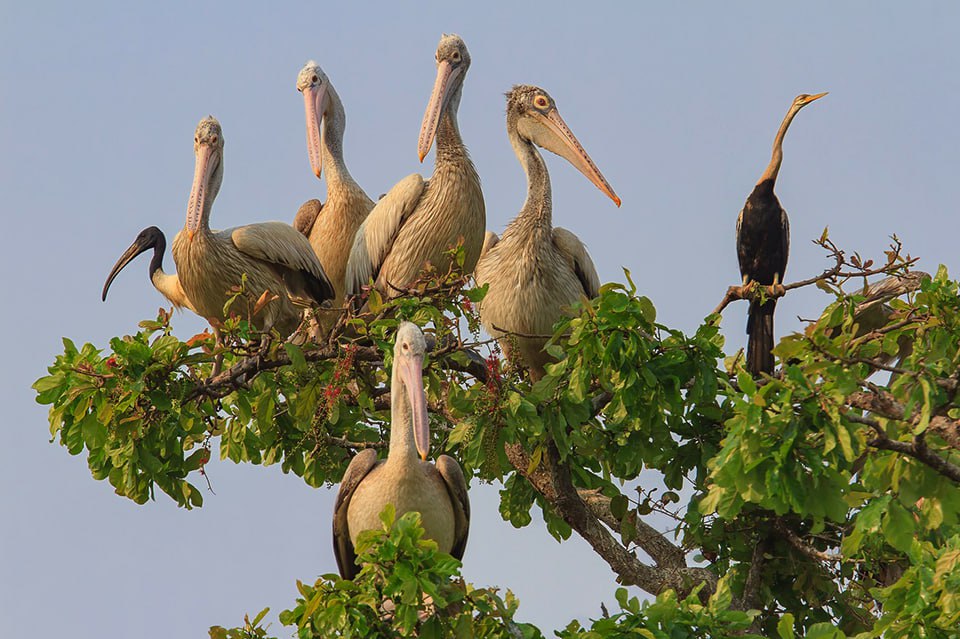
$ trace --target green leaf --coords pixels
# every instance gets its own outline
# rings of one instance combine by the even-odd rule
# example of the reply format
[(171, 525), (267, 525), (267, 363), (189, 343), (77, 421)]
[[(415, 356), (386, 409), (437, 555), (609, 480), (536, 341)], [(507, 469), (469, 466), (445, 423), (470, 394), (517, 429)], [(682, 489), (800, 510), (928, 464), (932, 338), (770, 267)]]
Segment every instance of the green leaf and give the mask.
[(270, 609), (269, 607), (265, 607), (256, 615), (254, 619), (251, 623), (252, 626), (257, 626), (264, 617), (268, 614)]
[(732, 593), (729, 582), (734, 573), (729, 573), (718, 580), (716, 591), (711, 596), (709, 602), (710, 610), (715, 613), (727, 610), (730, 606), (732, 602)]
[(884, 537), (890, 545), (902, 552), (908, 552), (911, 548), (913, 542), (915, 530), (915, 522), (912, 514), (896, 501), (892, 501), (883, 520), (882, 529)]
[(794, 630), (794, 615), (788, 612), (783, 614), (777, 625), (777, 631), (780, 639), (794, 639), (795, 635)]
[(618, 520), (622, 519), (626, 513), (629, 502), (627, 498), (622, 494), (618, 494), (610, 500), (610, 510), (613, 517)]
[(291, 361), (293, 369), (297, 371), (305, 371), (308, 367), (301, 348), (295, 344), (286, 341), (283, 346)]
[(952, 576), (957, 576), (956, 570), (960, 564), (960, 549), (954, 549), (943, 553), (938, 559), (936, 563), (935, 576), (935, 581), (939, 583), (943, 581), (945, 577)]
[(836, 433), (837, 439), (840, 444), (843, 455), (847, 462), (855, 461), (856, 457), (852, 444), (850, 432), (843, 423), (837, 423)]
[(740, 388), (746, 395), (751, 396), (756, 394), (757, 390), (756, 384), (752, 376), (748, 372), (741, 370), (737, 375), (737, 381)]
[(845, 634), (837, 628), (833, 623), (827, 622), (812, 624), (805, 635), (805, 639), (846, 639)]
[(95, 414), (89, 414), (84, 417), (81, 423), (83, 441), (86, 445), (87, 449), (92, 451), (102, 448), (107, 438), (107, 429), (97, 418)]
[(922, 377), (919, 381), (922, 390), (923, 398), (921, 407), (921, 412), (919, 421), (913, 429), (913, 434), (917, 435), (926, 431), (930, 422), (932, 409), (931, 394), (931, 389), (929, 381)]

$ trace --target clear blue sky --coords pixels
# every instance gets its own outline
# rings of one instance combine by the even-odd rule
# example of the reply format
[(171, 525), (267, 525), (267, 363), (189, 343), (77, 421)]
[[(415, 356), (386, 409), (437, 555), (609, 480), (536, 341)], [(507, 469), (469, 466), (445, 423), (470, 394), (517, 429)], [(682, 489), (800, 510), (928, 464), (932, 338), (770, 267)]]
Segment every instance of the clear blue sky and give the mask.
[[(736, 214), (768, 160), (773, 134), (796, 93), (831, 92), (798, 116), (788, 137), (777, 191), (791, 218), (793, 240), (787, 281), (809, 277), (828, 265), (811, 241), (827, 226), (841, 247), (878, 257), (894, 232), (927, 271), (944, 262), (956, 271), (959, 228), (956, 200), (960, 76), (957, 72), (960, 9), (954, 3), (683, 3), (600, 3), (422, 4), (304, 3), (292, 8), (257, 2), (251, 9), (213, 3), (12, 3), (0, 5), (0, 203), (5, 229), (2, 236), (4, 441), (0, 478), (0, 613), (5, 636), (140, 637), (201, 636), (211, 624), (231, 625), (268, 604), (275, 613), (294, 602), (296, 580), (335, 570), (329, 535), (333, 490), (313, 490), (277, 469), (211, 463), (215, 492), (197, 512), (178, 511), (166, 497), (141, 507), (114, 495), (107, 483), (92, 481), (83, 459), (49, 443), (45, 409), (35, 404), (30, 386), (59, 351), (61, 335), (102, 345), (154, 314), (162, 301), (146, 279), (147, 257), (127, 268), (102, 304), (98, 294), (111, 265), (140, 229), (154, 223), (171, 236), (182, 226), (193, 169), (192, 136), (197, 120), (210, 113), (221, 119), (226, 142), (224, 183), (211, 218), (215, 228), (270, 219), (291, 220), (301, 201), (325, 193), (309, 169), (297, 72), (309, 57), (320, 62), (346, 104), (346, 157), (352, 173), (374, 198), (411, 171), (431, 172), (432, 154), (421, 167), (415, 154), (420, 121), (435, 76), (433, 53), (442, 31), (461, 33), (473, 56), (460, 111), (461, 130), (483, 180), (489, 227), (500, 232), (523, 203), (525, 180), (504, 133), (504, 92), (516, 83), (540, 84), (555, 97), (561, 113), (624, 201), (619, 210), (561, 158), (550, 156), (555, 222), (576, 232), (589, 246), (603, 280), (620, 280), (626, 266), (666, 323), (691, 330), (739, 277), (733, 238)], [(510, 586), (522, 600), (519, 617), (551, 628), (599, 613), (600, 600), (612, 605), (613, 575), (577, 538), (558, 546), (538, 523), (520, 532), (499, 520), (495, 489), (474, 485), (474, 523), (463, 572), (474, 583)], [(814, 317), (826, 300), (815, 290), (792, 293), (778, 306), (777, 333), (798, 328), (797, 316)], [(723, 319), (730, 351), (744, 344), (745, 307), (734, 304)], [(202, 329), (202, 321), (186, 313), (175, 320), (182, 337)]]

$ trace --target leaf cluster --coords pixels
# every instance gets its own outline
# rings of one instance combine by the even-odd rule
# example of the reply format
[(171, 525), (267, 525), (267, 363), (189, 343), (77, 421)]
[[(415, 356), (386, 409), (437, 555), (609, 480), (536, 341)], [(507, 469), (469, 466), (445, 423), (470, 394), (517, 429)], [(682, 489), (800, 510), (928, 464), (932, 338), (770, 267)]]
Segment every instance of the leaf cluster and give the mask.
[[(747, 632), (783, 637), (955, 636), (960, 619), (960, 494), (960, 405), (960, 296), (944, 268), (906, 292), (877, 297), (868, 289), (845, 292), (850, 280), (841, 252), (835, 251), (837, 266), (811, 281), (828, 291), (833, 300), (805, 331), (782, 338), (775, 352), (783, 364), (778, 375), (753, 378), (742, 368), (742, 356), (725, 354), (718, 313), (708, 316), (691, 335), (656, 322), (655, 308), (625, 273), (627, 284), (609, 284), (557, 324), (547, 349), (557, 360), (536, 383), (480, 336), (476, 309), (486, 291), (468, 288), (457, 273), (430, 273), (402, 296), (388, 300), (371, 291), (363, 314), (347, 312), (326, 342), (299, 344), (260, 339), (243, 320), (227, 322), (222, 349), (205, 333), (183, 343), (172, 335), (169, 313), (143, 324), (135, 335), (112, 339), (109, 352), (64, 340), (65, 351), (34, 386), (39, 403), (50, 405), (51, 435), (74, 456), (85, 452), (93, 477), (108, 480), (117, 493), (144, 504), (158, 487), (187, 509), (203, 504), (196, 476), (210, 477), (209, 453), (237, 462), (279, 466), (314, 486), (336, 483), (357, 450), (387, 445), (392, 336), (401, 319), (426, 327), (434, 345), (424, 372), (436, 449), (457, 456), (468, 477), (502, 484), (500, 514), (517, 527), (531, 523), (535, 505), (553, 536), (562, 541), (575, 532), (586, 539), (624, 584), (639, 586), (658, 598), (642, 604), (622, 594), (619, 613), (561, 631), (565, 637), (718, 636)], [(461, 583), (455, 563), (419, 537), (414, 519), (385, 517), (384, 529), (367, 536), (363, 587), (327, 577), (301, 589), (300, 603), (282, 617), (303, 635), (363, 636), (362, 631), (448, 636), (467, 623), (475, 634), (492, 618), (504, 628), (517, 602)], [(258, 636), (258, 620), (224, 637)], [(672, 522), (670, 531), (651, 526), (654, 511)], [(381, 607), (385, 596), (396, 606), (388, 616)], [(897, 250), (886, 262), (901, 268)], [(219, 356), (225, 370), (210, 376)], [(861, 274), (872, 264), (857, 257)]]
[[(403, 637), (477, 639), (539, 639), (543, 636), (532, 626), (513, 621), (519, 603), (509, 590), (503, 598), (492, 588), (476, 588), (462, 580), (459, 573), (460, 562), (449, 555), (438, 551), (435, 541), (424, 539), (419, 513), (411, 512), (398, 518), (389, 504), (381, 515), (382, 529), (361, 532), (357, 547), (358, 556), (363, 563), (362, 572), (353, 580), (345, 580), (336, 575), (324, 575), (311, 586), (298, 581), (299, 596), (295, 607), (280, 614), (280, 623), (295, 628), (298, 639), (338, 637)], [(217, 627), (211, 630), (211, 637), (244, 637), (241, 627), (230, 631)], [(256, 622), (245, 624), (253, 632)]]

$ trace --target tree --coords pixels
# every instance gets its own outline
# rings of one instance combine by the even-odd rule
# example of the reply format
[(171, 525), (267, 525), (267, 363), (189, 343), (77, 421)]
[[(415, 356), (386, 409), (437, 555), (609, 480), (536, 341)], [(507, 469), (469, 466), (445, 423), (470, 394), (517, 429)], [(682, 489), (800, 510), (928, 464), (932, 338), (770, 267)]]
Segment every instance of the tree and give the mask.
[[(573, 622), (557, 634), (563, 638), (748, 636), (789, 637), (957, 637), (960, 624), (960, 404), (960, 297), (943, 266), (933, 277), (912, 273), (896, 239), (880, 265), (839, 251), (825, 234), (819, 241), (836, 263), (820, 275), (773, 290), (732, 286), (718, 308), (690, 336), (657, 323), (654, 306), (632, 284), (609, 284), (558, 326), (548, 349), (558, 360), (536, 384), (480, 336), (475, 306), (485, 294), (455, 273), (427, 273), (405, 296), (387, 302), (371, 291), (364, 315), (346, 310), (327, 342), (302, 346), (273, 340), (262, 346), (247, 321), (235, 317), (224, 326), (224, 371), (210, 378), (215, 342), (206, 332), (183, 342), (172, 334), (169, 312), (142, 324), (137, 334), (111, 340), (109, 353), (64, 339), (65, 351), (34, 386), (40, 403), (50, 404), (51, 434), (73, 455), (86, 451), (91, 474), (140, 504), (154, 497), (158, 488), (186, 509), (203, 505), (199, 483), (215, 439), (222, 459), (282, 467), (314, 487), (338, 482), (350, 457), (363, 447), (385, 448), (391, 335), (401, 317), (431, 329), (436, 339), (425, 373), (437, 449), (456, 454), (468, 475), (502, 483), (500, 512), (516, 527), (526, 526), (535, 507), (557, 540), (580, 534), (622, 582), (656, 596), (643, 604), (621, 589), (618, 612), (595, 620), (590, 629)], [(422, 539), (417, 517), (383, 513), (384, 530), (367, 532), (357, 550), (370, 561), (354, 583), (329, 575), (300, 588), (301, 599), (280, 617), (300, 636), (540, 637), (539, 629), (514, 623), (515, 598), (462, 583), (457, 562)], [(726, 355), (718, 326), (724, 306), (734, 300), (784, 294), (808, 284), (822, 288), (832, 300), (804, 332), (784, 337), (775, 350), (783, 365), (778, 375), (753, 379), (743, 368), (742, 354)], [(211, 628), (213, 637), (265, 637), (260, 615), (240, 628)], [(671, 516), (676, 526), (665, 533), (647, 523), (653, 510)], [(891, 276), (867, 289), (869, 277)]]

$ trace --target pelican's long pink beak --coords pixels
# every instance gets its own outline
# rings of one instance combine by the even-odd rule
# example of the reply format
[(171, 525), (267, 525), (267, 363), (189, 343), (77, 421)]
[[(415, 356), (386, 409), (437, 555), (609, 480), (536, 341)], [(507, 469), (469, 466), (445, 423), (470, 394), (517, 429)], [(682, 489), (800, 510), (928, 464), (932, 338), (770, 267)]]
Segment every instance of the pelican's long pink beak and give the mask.
[(438, 64), (435, 84), (423, 118), (418, 147), (419, 158), (422, 163), (432, 145), (443, 111), (446, 107), (454, 81), (462, 71), (461, 67), (454, 68), (449, 61), (444, 60)]
[(411, 409), (415, 444), (421, 459), (426, 460), (429, 453), (430, 439), (426, 394), (424, 389), (422, 372), (423, 360), (422, 355), (403, 355), (395, 360), (394, 366), (400, 366), (400, 375), (406, 389)]
[(554, 107), (546, 116), (537, 114), (537, 120), (544, 125), (549, 134), (542, 140), (536, 140), (538, 144), (566, 159), (582, 173), (596, 186), (620, 207), (621, 201), (605, 178), (557, 111)]
[(216, 148), (209, 144), (201, 144), (196, 152), (195, 174), (189, 200), (185, 228), (191, 240), (200, 227), (212, 177), (217, 165), (217, 161), (213, 157)]
[(312, 170), (316, 176), (320, 179), (322, 168), (321, 133), (321, 123), (323, 115), (323, 107), (326, 90), (326, 83), (319, 88), (311, 86), (304, 89), (303, 93), (305, 108), (307, 147)]

